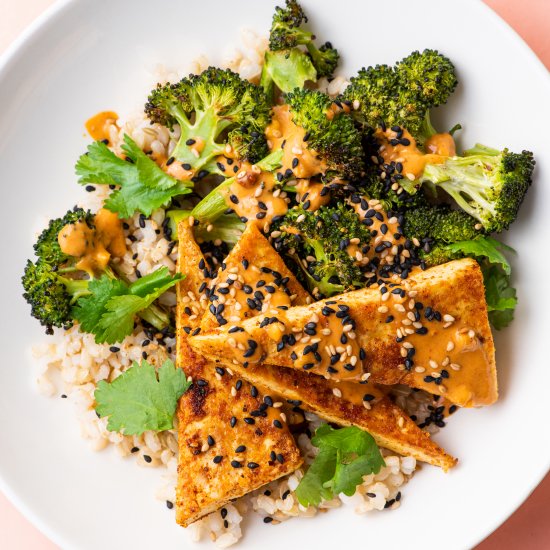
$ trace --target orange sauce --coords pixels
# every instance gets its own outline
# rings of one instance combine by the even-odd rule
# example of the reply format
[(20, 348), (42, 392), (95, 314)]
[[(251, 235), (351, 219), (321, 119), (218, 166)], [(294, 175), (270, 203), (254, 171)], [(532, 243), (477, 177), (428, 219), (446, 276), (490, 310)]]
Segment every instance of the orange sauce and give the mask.
[(76, 267), (87, 272), (92, 276), (103, 271), (110, 260), (111, 256), (122, 257), (126, 251), (126, 246), (121, 221), (116, 214), (102, 208), (95, 216), (93, 228), (82, 221), (64, 226), (58, 234), (58, 241), (62, 251), (66, 254), (79, 258)]
[(427, 163), (434, 164), (440, 164), (444, 162), (448, 156), (454, 156), (456, 153), (453, 137), (449, 134), (437, 134), (428, 139), (426, 143), (426, 148), (430, 153), (424, 153), (418, 148), (415, 140), (407, 130), (403, 128), (403, 133), (402, 138), (409, 139), (409, 145), (404, 145), (400, 143), (393, 145), (391, 144), (391, 140), (396, 138), (397, 133), (390, 129), (384, 131), (379, 127), (374, 134), (380, 144), (379, 153), (387, 164), (394, 162), (400, 162), (403, 166), (402, 174), (411, 180), (418, 179), (422, 174)]
[(115, 124), (119, 117), (114, 111), (103, 111), (98, 113), (86, 121), (85, 126), (88, 133), (95, 140), (103, 140), (105, 139), (109, 140), (109, 127)]
[[(324, 195), (320, 194), (325, 187), (325, 185), (321, 183), (314, 183), (307, 179), (298, 180), (296, 187), (297, 191), (297, 201), (303, 203), (309, 201), (309, 207), (306, 209), (314, 211), (327, 204), (330, 200), (330, 192)], [(305, 197), (306, 193), (308, 197)]]
[(285, 193), (276, 188), (276, 181), (273, 173), (257, 171), (247, 163), (243, 163), (240, 168), (235, 180), (228, 188), (223, 191), (228, 207), (232, 208), (239, 217), (244, 217), (250, 222), (267, 229), (274, 217), (284, 215), (288, 209), (288, 200)]
[[(310, 178), (314, 176), (325, 172), (327, 168), (326, 164), (313, 151), (308, 148), (308, 142), (303, 140), (306, 134), (304, 129), (296, 125), (292, 120), (291, 114), (287, 105), (281, 105), (273, 107), (273, 117), (265, 132), (272, 151), (281, 148), (284, 142), (283, 152), (282, 171), (284, 172), (288, 169), (292, 170), (295, 178)], [(298, 164), (293, 169), (293, 163), (294, 159), (298, 159)]]

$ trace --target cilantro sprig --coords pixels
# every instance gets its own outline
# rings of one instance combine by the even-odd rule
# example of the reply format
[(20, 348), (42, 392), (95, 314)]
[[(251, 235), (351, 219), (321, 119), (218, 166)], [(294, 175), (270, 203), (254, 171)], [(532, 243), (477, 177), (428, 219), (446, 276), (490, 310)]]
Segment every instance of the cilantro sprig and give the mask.
[(516, 290), (511, 284), (510, 280), (511, 274), (511, 266), (503, 251), (514, 252), (514, 249), (490, 237), (484, 237), (472, 240), (456, 242), (446, 247), (454, 253), (458, 253), (477, 258), (481, 266), (484, 278), (485, 294), (489, 315), (489, 319), (493, 327), (498, 330), (506, 327), (512, 322), (517, 301)]
[(96, 343), (107, 343), (112, 344), (121, 341), (133, 331), (135, 317), (151, 306), (156, 299), (182, 279), (183, 275), (179, 274), (171, 275), (166, 267), (162, 267), (127, 286), (123, 281), (104, 275), (98, 279), (90, 281), (88, 286), (89, 294), (79, 299), (73, 310), (74, 318), (80, 322), (80, 327), (83, 332), (94, 334)]
[(101, 141), (96, 141), (88, 146), (87, 153), (82, 155), (76, 163), (75, 170), (81, 184), (93, 183), (98, 184), (115, 185), (119, 188), (112, 192), (105, 202), (105, 207), (112, 212), (118, 213), (121, 218), (131, 217), (136, 211), (148, 216), (157, 208), (168, 205), (173, 197), (190, 193), (194, 184), (190, 181), (180, 181), (165, 173), (152, 159), (147, 156), (129, 136), (125, 134), (122, 148), (128, 160), (121, 159), (115, 154)]
[(175, 367), (171, 360), (166, 360), (157, 372), (153, 366), (143, 359), (140, 365), (136, 362), (126, 371), (110, 383), (103, 380), (98, 383), (94, 396), (96, 403), (95, 408), (100, 417), (108, 417), (107, 429), (124, 433), (126, 435), (139, 435), (148, 430), (159, 431), (168, 430), (174, 427), (174, 415), (178, 400), (191, 385), (191, 381), (187, 379), (183, 370)]
[(378, 473), (385, 463), (373, 437), (368, 433), (354, 426), (334, 430), (329, 424), (323, 424), (316, 431), (311, 441), (313, 445), (319, 448), (319, 452), (302, 479), (295, 492), (299, 502), (304, 506), (318, 506), (322, 500), (329, 500), (342, 493), (349, 496), (354, 494), (357, 486), (361, 484), (364, 476), (373, 473)]

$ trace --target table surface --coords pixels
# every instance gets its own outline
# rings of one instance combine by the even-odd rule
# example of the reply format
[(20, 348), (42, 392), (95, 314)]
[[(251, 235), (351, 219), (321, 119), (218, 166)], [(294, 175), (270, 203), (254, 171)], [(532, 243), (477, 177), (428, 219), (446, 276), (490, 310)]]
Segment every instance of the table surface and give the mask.
[[(550, 473), (528, 499), (502, 526), (478, 546), (475, 550), (502, 550), (520, 548), (524, 550), (545, 550), (550, 547), (550, 526), (548, 509), (550, 511)], [(518, 32), (550, 70), (550, 0), (484, 0), (489, 5)], [(0, 530), (3, 540), (2, 547), (14, 550), (55, 550), (59, 547), (52, 543), (21, 515), (0, 492)], [(2, 53), (27, 25), (51, 4), (54, 0), (0, 0), (0, 53)]]

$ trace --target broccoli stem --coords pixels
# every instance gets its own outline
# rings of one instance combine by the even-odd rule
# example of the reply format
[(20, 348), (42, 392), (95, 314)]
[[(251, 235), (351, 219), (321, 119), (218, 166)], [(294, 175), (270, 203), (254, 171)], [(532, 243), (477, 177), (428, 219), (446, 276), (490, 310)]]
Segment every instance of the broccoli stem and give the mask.
[[(492, 186), (491, 182), (487, 177), (484, 170), (485, 162), (480, 158), (472, 159), (472, 157), (456, 157), (447, 160), (443, 165), (427, 165), (422, 176), (423, 180), (428, 180), (448, 193), (464, 211), (481, 222), (478, 209), (480, 207), (493, 215), (495, 214), (495, 206), (487, 197), (486, 193), (491, 191)], [(473, 202), (477, 207), (472, 206)]]
[[(233, 215), (223, 215), (218, 218), (213, 226), (209, 230), (205, 224), (200, 224), (194, 227), (194, 233), (196, 238), (206, 241), (213, 241), (219, 239), (230, 245), (236, 244), (245, 228), (245, 224), (237, 217)], [(180, 222), (188, 219), (191, 214), (191, 210), (173, 210), (166, 213), (170, 220), (170, 226), (173, 235), (177, 236), (177, 227)]]
[(88, 289), (89, 280), (71, 279), (63, 277), (59, 277), (59, 278), (67, 289), (67, 291), (72, 298), (72, 303), (75, 303), (79, 298), (90, 294), (90, 291)]
[(267, 63), (264, 58), (264, 63), (262, 69), (260, 81), (260, 86), (264, 91), (264, 92), (267, 97), (270, 104), (273, 104), (274, 100), (275, 87), (274, 82), (272, 78), (267, 69)]
[(162, 330), (167, 327), (171, 325), (171, 321), (170, 317), (163, 309), (153, 303), (152, 305), (137, 314), (140, 318), (144, 320), (150, 324), (158, 330)]
[[(197, 172), (214, 157), (223, 154), (225, 146), (224, 144), (220, 144), (215, 141), (218, 136), (226, 127), (230, 125), (230, 121), (226, 120), (220, 120), (214, 109), (212, 108), (202, 112), (197, 112), (194, 125), (186, 124), (187, 118), (181, 120), (181, 113), (178, 114), (182, 136), (172, 153), (172, 157), (176, 158), (178, 162), (191, 164)], [(193, 147), (194, 143), (188, 145), (188, 140), (196, 140), (198, 136), (202, 136), (203, 143), (199, 144), (197, 150), (201, 154), (198, 158), (193, 151)], [(202, 144), (204, 146), (201, 151)]]

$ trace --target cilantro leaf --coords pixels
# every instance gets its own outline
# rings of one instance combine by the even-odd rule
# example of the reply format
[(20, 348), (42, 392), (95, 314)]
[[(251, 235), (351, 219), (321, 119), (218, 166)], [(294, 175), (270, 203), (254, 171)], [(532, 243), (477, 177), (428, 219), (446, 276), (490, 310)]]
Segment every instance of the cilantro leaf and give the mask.
[(504, 328), (510, 324), (514, 317), (514, 311), (517, 304), (516, 290), (510, 284), (510, 279), (503, 269), (498, 266), (492, 266), (488, 265), (483, 268), (485, 290), (490, 322), (498, 330)]
[(105, 202), (105, 207), (111, 211), (118, 213), (121, 218), (130, 217), (137, 211), (149, 216), (153, 210), (169, 203), (172, 197), (190, 193), (194, 184), (189, 181), (182, 182), (165, 173), (154, 161), (145, 154), (129, 136), (125, 134), (122, 148), (129, 161), (121, 159), (115, 154), (102, 141), (97, 141), (89, 145), (87, 153), (81, 156), (77, 162), (75, 169), (81, 185), (90, 183), (116, 185), (120, 187), (112, 192)]
[(308, 469), (295, 491), (297, 497), (300, 503), (305, 506), (311, 505), (318, 506), (322, 500), (330, 500), (333, 496), (332, 490), (324, 485), (329, 483), (336, 469), (337, 459), (337, 454), (335, 449), (329, 447), (321, 449)]
[(136, 361), (132, 367), (110, 383), (103, 380), (99, 382), (95, 391), (96, 411), (100, 417), (108, 416), (107, 429), (111, 431), (119, 431), (127, 435), (140, 435), (145, 431), (151, 430), (158, 431), (167, 430), (174, 427), (173, 419), (178, 400), (191, 385), (191, 381), (187, 380), (183, 370), (175, 367), (172, 361), (166, 360), (158, 370), (158, 377), (155, 368), (143, 359), (140, 366)]
[(80, 328), (83, 332), (92, 333), (99, 322), (105, 310), (105, 305), (112, 297), (122, 295), (128, 292), (127, 286), (123, 281), (104, 275), (99, 279), (91, 280), (88, 285), (88, 289), (92, 294), (80, 298), (73, 310), (73, 316), (80, 324)]
[(107, 343), (112, 344), (121, 341), (133, 331), (135, 316), (146, 309), (165, 292), (184, 277), (180, 274), (170, 275), (168, 269), (164, 266), (141, 278), (128, 286), (121, 281), (104, 275), (98, 280), (90, 281), (89, 288), (91, 294), (79, 299), (74, 309), (75, 319), (79, 321), (83, 331), (94, 334), (96, 343)]
[(385, 463), (375, 442), (371, 435), (355, 426), (338, 429), (334, 429), (326, 423), (318, 428), (311, 443), (319, 448), (319, 452), (296, 489), (296, 496), (302, 506), (317, 505), (323, 500), (329, 500), (341, 493), (350, 496), (354, 494), (358, 485), (362, 483), (363, 476), (373, 473), (378, 473)]
[(512, 270), (509, 262), (502, 252), (502, 250), (514, 251), (512, 248), (490, 237), (484, 237), (471, 240), (456, 242), (446, 246), (447, 249), (456, 253), (461, 253), (467, 256), (472, 256), (478, 258), (487, 258), (487, 261), (492, 264), (499, 264), (508, 276)]
[(514, 249), (490, 237), (483, 237), (468, 241), (461, 241), (447, 246), (446, 248), (452, 251), (477, 258), (483, 273), (485, 289), (485, 294), (491, 325), (498, 330), (506, 327), (512, 322), (517, 301), (516, 290), (510, 285), (511, 266), (502, 250), (514, 252)]

